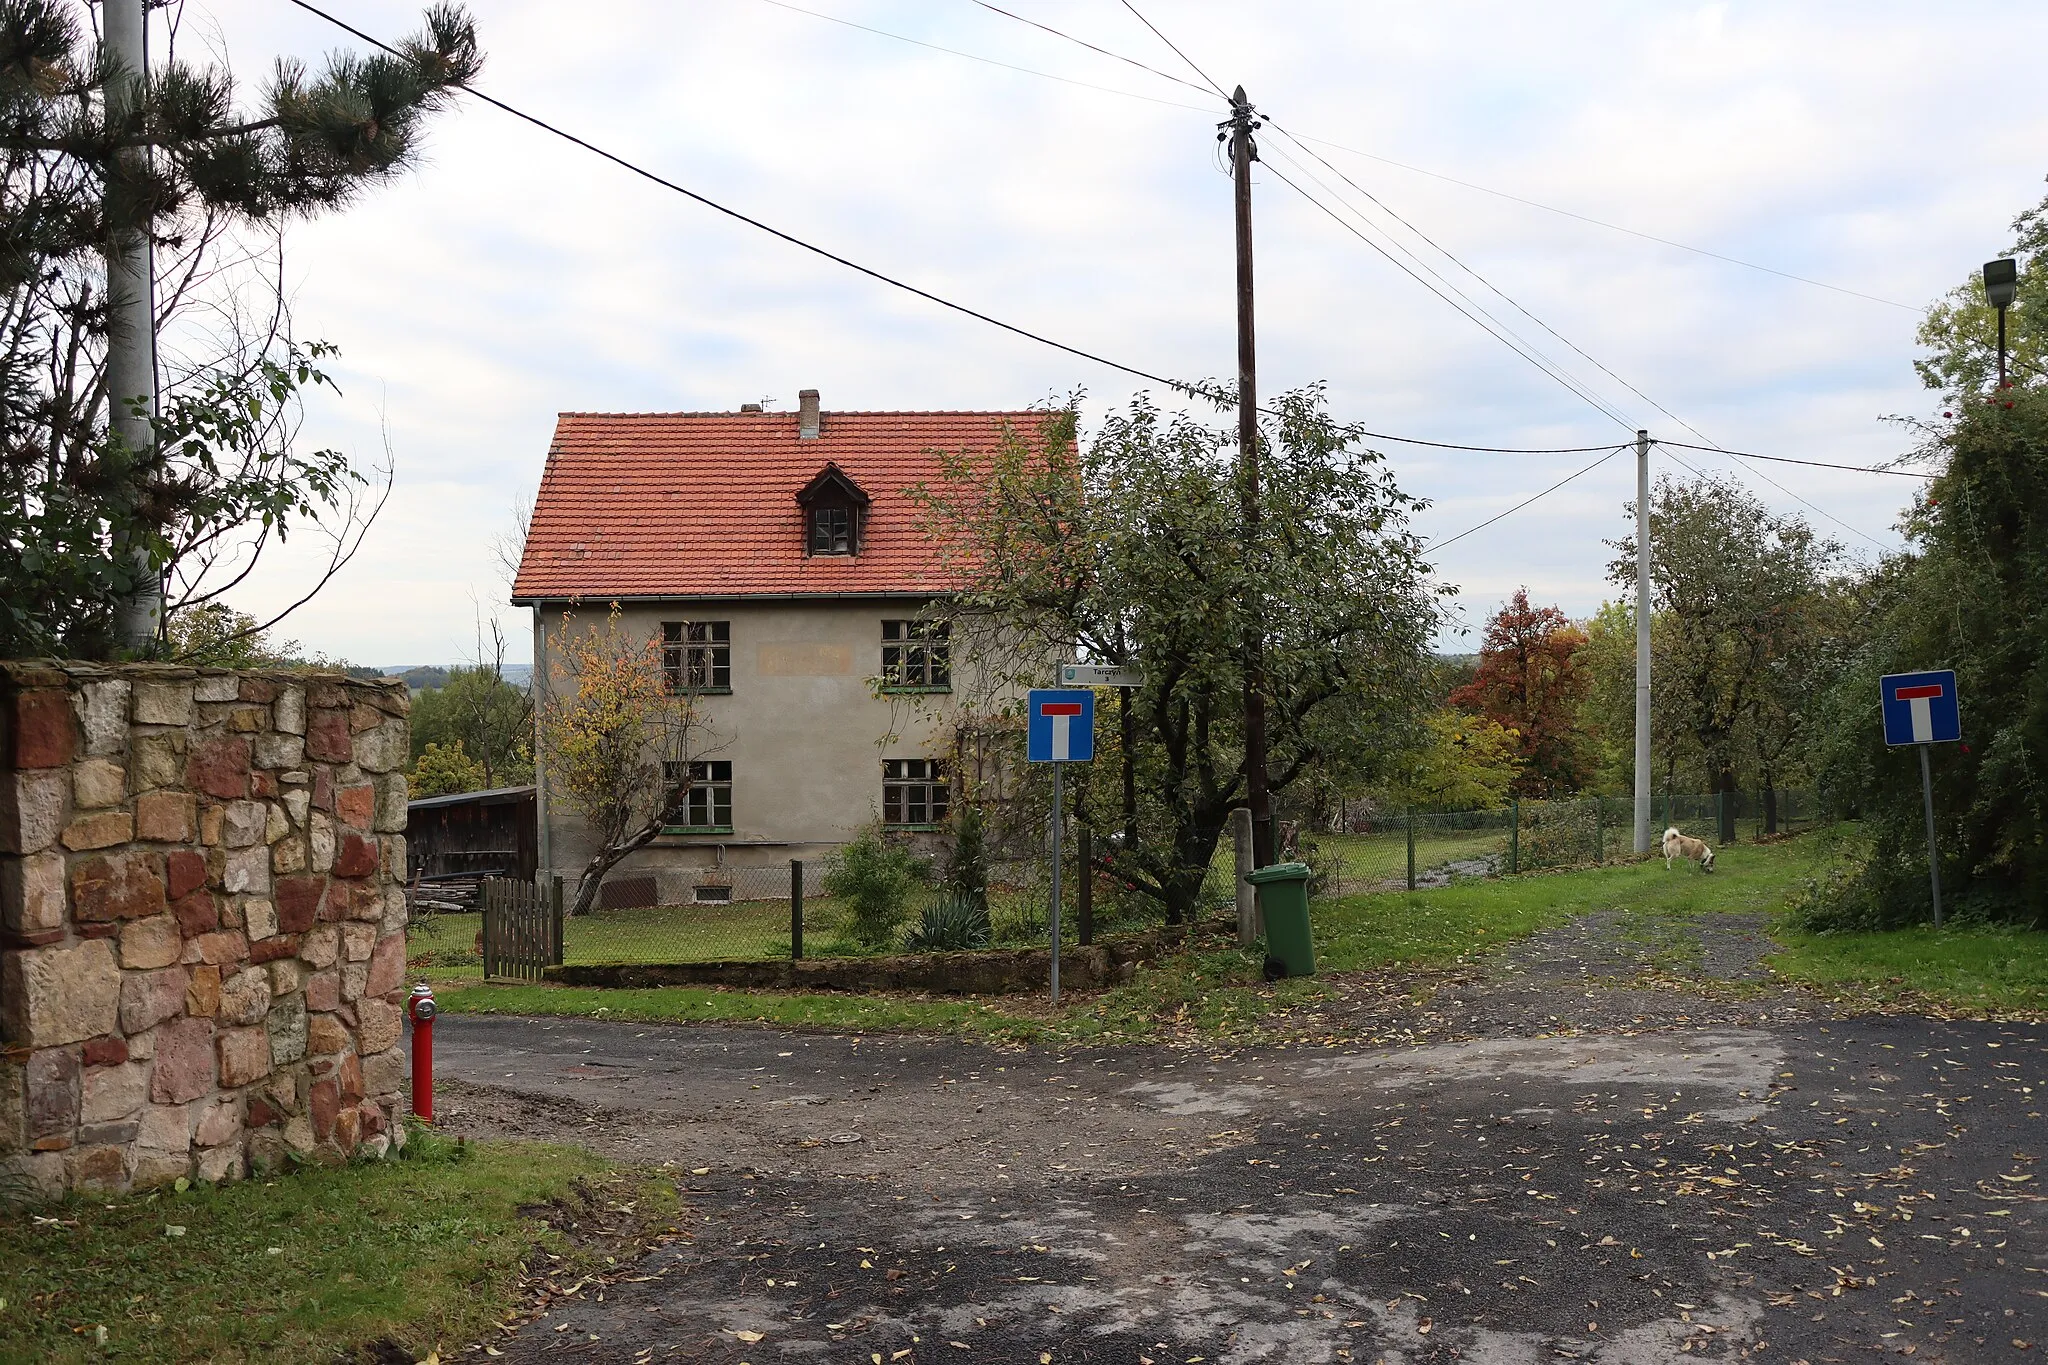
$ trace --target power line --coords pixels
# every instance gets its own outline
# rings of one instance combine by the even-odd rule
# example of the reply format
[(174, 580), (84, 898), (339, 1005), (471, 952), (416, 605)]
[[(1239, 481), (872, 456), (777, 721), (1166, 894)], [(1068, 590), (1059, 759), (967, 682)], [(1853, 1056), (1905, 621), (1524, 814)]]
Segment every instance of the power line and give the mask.
[[(681, 185), (559, 127), (469, 86), (461, 87), (474, 98), (556, 136), (661, 187), (677, 193), (719, 213), (849, 269), (953, 311), (1046, 346), (1184, 393), (1200, 393), (1199, 387), (1147, 371), (1059, 341), (930, 292), (790, 234)], [(305, 0), (288, 0), (294, 5), (395, 56), (406, 55)]]
[[(1926, 307), (1900, 302), (1606, 221), (1596, 217), (1359, 149), (1333, 140), (1302, 134), (1296, 140), (1314, 143), (1414, 173), (1622, 234), (1828, 291), (1916, 313), (1926, 313)], [(1202, 87), (1096, 45), (1054, 27), (1009, 12), (983, 0), (971, 0), (982, 7), (1177, 84), (1210, 93)], [(1157, 35), (1158, 30), (1139, 13), (1140, 20)], [(1179, 55), (1180, 50), (1160, 33), (1161, 39)]]
[(1263, 162), (1268, 172), (1414, 280), (1574, 395), (1626, 429), (1634, 431), (1635, 425), (1613, 411), (1558, 370), (1552, 368), (1530, 350), (1510, 339), (1511, 335), (1489, 324), (1478, 311), (1468, 311), (1457, 304), (1450, 296), (1398, 259), (1321, 201), (1298, 185), (1268, 162)]
[(1422, 553), (1431, 553), (1453, 544), (1522, 510), (1610, 460), (1616, 455), (1632, 447), (1624, 445), (1611, 448), (1597, 459), (1502, 512), (1455, 535), (1423, 547)]
[[(1562, 385), (1570, 390), (1614, 420), (1623, 425), (1625, 429), (1632, 427), (1632, 424), (1622, 417), (1611, 408), (1583, 389), (1574, 384), (1567, 379), (1563, 373), (1561, 367), (1554, 369), (1540, 362), (1537, 357), (1541, 353), (1537, 353), (1534, 348), (1528, 346), (1524, 343), (1525, 349), (1512, 346), (1509, 348), (1514, 349), (1526, 359), (1530, 360), (1531, 364), (1537, 364), (1538, 368), (1542, 369), (1554, 379)], [(1416, 275), (1377, 244), (1353, 227), (1327, 206), (1316, 200), (1300, 187), (1276, 170), (1275, 171), (1268, 162), (1267, 168), (1272, 174), (1304, 197), (1309, 199), (1319, 207), (1335, 221), (1344, 226), (1362, 241), (1371, 246), (1389, 261), (1398, 266), (1419, 282), (1430, 288), (1432, 292), (1436, 294), (1447, 303), (1451, 303), (1449, 296), (1436, 289), (1432, 286), (1428, 286), (1426, 281), (1422, 281), (1420, 277)], [(1507, 299), (1511, 304), (1535, 321), (1547, 331), (1551, 332), (1553, 336), (1558, 336), (1560, 340), (1566, 340), (1566, 344), (1590, 361), (1598, 368), (1612, 377), (1616, 379), (1641, 397), (1648, 401), (1661, 412), (1678, 422), (1687, 429), (1695, 434), (1700, 436), (1703, 441), (1708, 441), (1709, 445), (1704, 449), (1709, 449), (1720, 451), (1725, 454), (1719, 446), (1711, 444), (1711, 438), (1708, 438), (1705, 434), (1672, 413), (1667, 408), (1651, 399), (1633, 386), (1624, 381), (1619, 380), (1619, 376), (1614, 375), (1613, 372), (1593, 358), (1574, 344), (1565, 339), (1553, 329), (1539, 319), (1536, 318), (1512, 299)], [(1855, 527), (1851, 526), (1847, 523), (1839, 518), (1819, 507), (1807, 499), (1798, 494), (1760, 470), (1754, 471), (1757, 476), (1808, 508), (1861, 538), (1881, 550), (1884, 548), (1880, 542)], [(1397, 221), (1401, 221), (1404, 226), (1408, 226), (1410, 231), (1414, 232), (1424, 240), (1451, 259), (1462, 268), (1466, 269), (1468, 273), (1471, 273), (1490, 289), (1497, 294), (1504, 298), (1508, 297), (1481, 277), (1480, 277), (1468, 267), (1464, 266), (1462, 261), (1458, 261), (1457, 258), (1443, 248), (1439, 247), (1425, 235), (1411, 225), (1406, 223), (1405, 219), (1400, 219), (1399, 215), (1393, 214)], [(1155, 26), (1151, 24), (1149, 20), (1145, 20), (1142, 14), (1137, 15), (1155, 35), (1185, 61), (1192, 67), (1194, 63)], [(1507, 344), (1507, 338), (1500, 333), (1493, 330), (1494, 329), (1489, 327), (1485, 329)], [(1131, 9), (1134, 14), (1138, 14), (1130, 0), (1122, 0), (1126, 7)], [(1197, 74), (1201, 74), (1205, 80), (1210, 80), (1205, 73), (1201, 72), (1199, 67), (1195, 67)], [(1279, 129), (1276, 123), (1275, 128), (1285, 136), (1285, 129)], [(1352, 183), (1354, 188), (1357, 188), (1354, 182), (1350, 182), (1348, 177), (1344, 177), (1347, 183)], [(1373, 203), (1379, 203), (1378, 199), (1373, 199)], [(1432, 275), (1436, 274), (1435, 270), (1430, 270)], [(1473, 317), (1473, 321), (1477, 322), (1479, 318)], [(1367, 193), (1367, 198), (1372, 199), (1373, 197)], [(1463, 297), (1462, 291), (1456, 291)], [(1212, 79), (1210, 82), (1213, 86), (1215, 84)], [(1538, 494), (1537, 497), (1545, 496), (1543, 494)], [(1324, 161), (1324, 165), (1328, 165), (1327, 161)], [(1392, 210), (1385, 210), (1391, 214)], [(1473, 315), (1467, 313), (1468, 318)], [(1319, 156), (1317, 160), (1323, 160)], [(1359, 193), (1365, 193), (1362, 189)], [(1466, 310), (1460, 309), (1459, 311), (1463, 312)], [(1291, 164), (1293, 159), (1289, 158)], [(1442, 279), (1440, 275), (1436, 278)], [(1290, 141), (1293, 140), (1290, 134)], [(1517, 509), (1510, 509), (1511, 512)], [(1322, 183), (1318, 179), (1318, 184)], [(1384, 204), (1380, 206), (1384, 209)], [(1444, 282), (1448, 285), (1448, 280)], [(1486, 325), (1482, 323), (1482, 328)], [(1298, 141), (1295, 145), (1299, 146)], [(1314, 178), (1311, 172), (1311, 178)], [(1545, 490), (1546, 493), (1551, 490)], [(1406, 253), (1411, 255), (1412, 258), (1412, 253)], [(1476, 304), (1472, 305), (1477, 308)], [(1334, 171), (1334, 167), (1330, 168)], [(1457, 306), (1452, 304), (1454, 308)], [(1503, 328), (1506, 326), (1502, 324)]]
[(1714, 452), (1747, 459), (1882, 475), (1919, 478), (1929, 480), (1939, 477), (1938, 475), (1907, 470), (1844, 464), (1766, 455), (1727, 449), (1716, 446), (1703, 446), (1659, 440), (1654, 443), (1661, 447), (1671, 447)]
[[(1026, 339), (1191, 396), (1210, 396), (1210, 391), (1201, 384), (1173, 379), (1058, 341), (942, 297), (820, 247), (702, 195), (550, 123), (467, 85), (464, 91), (487, 104), (558, 137), (648, 181), (788, 243), (881, 282)], [(1464, 445), (1359, 430), (1361, 437), (1407, 444), (1486, 453), (1517, 454), (1573, 453), (1605, 447), (1529, 448)], [(400, 51), (306, 0), (289, 2), (390, 55), (405, 56)], [(1280, 415), (1270, 409), (1260, 409), (1271, 417)]]
[[(1857, 466), (1827, 465), (1823, 462), (1800, 461), (1784, 457), (1755, 456), (1729, 451), (1713, 442), (1705, 433), (1633, 384), (1624, 379), (1583, 349), (1527, 309), (1387, 205), (1320, 156), (1304, 147), (1303, 150), (1327, 167), (1347, 184), (1487, 288), (1608, 376), (1663, 414), (1708, 444), (1688, 448), (1783, 463), (1802, 463), (1867, 472), (1902, 473), (1906, 471), (1876, 471)], [(1879, 549), (1884, 549), (1882, 543), (1759, 470), (1751, 471), (1762, 480), (1815, 513)], [(1302, 144), (1296, 136), (1268, 116), (1267, 121), (1298, 147)], [(1611, 410), (1602, 405), (1602, 410), (1621, 421)]]
[(1197, 91), (1207, 97), (1211, 91), (1202, 86), (1109, 50), (1047, 25), (1002, 8), (986, 0), (970, 0), (974, 4), (1004, 17), (1042, 31), (1158, 77)]
[[(1569, 367), (1533, 342), (1451, 280), (1384, 227), (1367, 217), (1307, 166), (1277, 147), (1269, 147), (1263, 161), (1268, 171), (1309, 200), (1348, 231), (1392, 261), (1387, 251), (1359, 228), (1369, 229), (1444, 287), (1431, 291), (1483, 328), (1509, 344), (1515, 352), (1622, 427), (1632, 432), (1639, 425), (1571, 373)], [(1272, 156), (1277, 156), (1305, 176), (1351, 216), (1356, 227), (1273, 168)], [(1422, 283), (1412, 270), (1402, 269)]]
[[(1886, 548), (1882, 542), (1824, 509), (1776, 480), (1762, 470), (1750, 470), (1754, 475), (1810, 510), (1882, 551)], [(1688, 448), (1721, 454), (1730, 457), (1732, 468), (1740, 472), (1741, 466), (1732, 464), (1734, 453), (1713, 444), (1702, 446), (1692, 446)], [(1695, 469), (1694, 473), (1704, 479), (1704, 475)]]
[(1229, 94), (1179, 47), (1137, 9), (1131, 0), (1122, 0), (1123, 6), (1157, 37), (1226, 101), (1230, 99)]
[(1874, 295), (1617, 224), (1575, 211), (1417, 166), (1326, 139), (1303, 134), (1302, 139), (1414, 173), (1615, 232), (1832, 292), (1916, 313), (1924, 313), (1927, 308)]
[(1354, 429), (1356, 435), (1370, 439), (1431, 448), (1482, 453), (1517, 454), (1569, 454), (1611, 450), (1610, 446), (1593, 446), (1550, 448), (1507, 448), (1431, 441)]
[(1447, 248), (1439, 243), (1323, 157), (1304, 145), (1298, 137), (1269, 117), (1267, 121), (1282, 135), (1336, 175), (1345, 183), (1520, 313), (1631, 393), (1703, 439), (1708, 439), (1680, 417), (1632, 383), (1625, 379), (1531, 312)]
[(948, 47), (863, 24), (779, 0), (761, 0), (766, 4), (831, 23), (952, 56), (1047, 80), (1174, 108), (1210, 115), (1211, 108), (1146, 95), (1055, 74)]

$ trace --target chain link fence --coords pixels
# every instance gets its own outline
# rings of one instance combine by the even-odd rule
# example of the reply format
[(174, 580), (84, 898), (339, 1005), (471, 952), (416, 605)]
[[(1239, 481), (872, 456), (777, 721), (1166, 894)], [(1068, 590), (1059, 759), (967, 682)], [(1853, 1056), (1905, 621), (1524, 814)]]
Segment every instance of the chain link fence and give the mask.
[[(1352, 892), (1403, 885), (1416, 889), (1445, 885), (1459, 877), (1484, 877), (1551, 868), (1596, 864), (1632, 855), (1633, 798), (1596, 796), (1544, 801), (1517, 801), (1495, 811), (1391, 810), (1353, 820), (1349, 832), (1305, 836), (1328, 852), (1340, 870), (1340, 886)], [(1820, 818), (1820, 806), (1811, 791), (1786, 788), (1767, 795), (1744, 792), (1717, 794), (1659, 793), (1652, 800), (1651, 834), (1653, 851), (1668, 826), (1717, 846), (1731, 841), (1742, 843), (1813, 828)]]
[[(616, 875), (603, 886), (596, 910), (563, 921), (560, 959), (573, 966), (829, 957), (972, 948), (1043, 947), (1049, 938), (1050, 871), (1041, 857), (990, 862), (986, 901), (967, 904), (930, 881), (910, 885), (881, 912), (826, 893), (828, 860)], [(1606, 862), (1631, 856), (1633, 802), (1626, 797), (1587, 797), (1550, 801), (1520, 801), (1496, 810), (1385, 811), (1354, 819), (1343, 833), (1279, 829), (1287, 857), (1300, 857), (1316, 869), (1318, 895), (1443, 886), (1455, 880)], [(1738, 843), (1813, 828), (1821, 814), (1813, 793), (1797, 788), (1771, 794), (1659, 794), (1652, 804), (1652, 842), (1670, 825), (1720, 848), (1730, 826)], [(1154, 928), (1162, 921), (1158, 904), (1097, 871), (1084, 891), (1072, 843), (1065, 875), (1063, 942), (1082, 943), (1095, 934)], [(415, 899), (414, 962), (447, 975), (482, 971), (482, 917), (430, 886)], [(1226, 827), (1201, 884), (1194, 916), (1203, 922), (1234, 916), (1238, 873), (1232, 839)]]

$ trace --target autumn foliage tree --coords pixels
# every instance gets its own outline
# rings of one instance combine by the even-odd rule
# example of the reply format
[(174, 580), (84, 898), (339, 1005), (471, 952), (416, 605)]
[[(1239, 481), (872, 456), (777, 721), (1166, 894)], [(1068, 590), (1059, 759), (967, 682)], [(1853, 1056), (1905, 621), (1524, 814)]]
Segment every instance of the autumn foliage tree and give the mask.
[(550, 644), (547, 695), (540, 708), (539, 730), (549, 796), (585, 819), (595, 844), (579, 880), (571, 914), (589, 913), (605, 874), (672, 824), (686, 796), (690, 763), (711, 751), (709, 728), (690, 693), (671, 691), (663, 669), (660, 638), (627, 630), (615, 604), (600, 627), (582, 627), (567, 613)]
[(1578, 790), (1586, 780), (1591, 765), (1579, 716), (1588, 681), (1578, 668), (1576, 655), (1587, 642), (1586, 634), (1555, 606), (1531, 607), (1526, 588), (1519, 589), (1488, 623), (1475, 678), (1450, 696), (1451, 704), (1484, 716), (1517, 735), (1521, 771), (1512, 788), (1518, 796), (1550, 798)]

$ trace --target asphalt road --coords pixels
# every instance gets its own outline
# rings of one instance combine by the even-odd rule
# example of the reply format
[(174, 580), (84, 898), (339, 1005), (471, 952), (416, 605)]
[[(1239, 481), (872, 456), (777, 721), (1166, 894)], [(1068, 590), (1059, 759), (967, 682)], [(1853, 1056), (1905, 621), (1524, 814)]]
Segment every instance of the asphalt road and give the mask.
[(675, 1163), (687, 1235), (492, 1344), (506, 1361), (955, 1362), (1663, 1362), (1683, 1359), (2025, 1361), (2048, 1349), (2048, 1218), (2044, 1218), (2048, 1027), (1882, 1018), (1448, 1042), (1408, 1048), (1203, 1051), (1129, 1047), (1054, 1054), (927, 1039), (830, 1037), (759, 1030), (446, 1016), (438, 1026), (443, 1123), (460, 1132), (576, 1141), (637, 1163)]

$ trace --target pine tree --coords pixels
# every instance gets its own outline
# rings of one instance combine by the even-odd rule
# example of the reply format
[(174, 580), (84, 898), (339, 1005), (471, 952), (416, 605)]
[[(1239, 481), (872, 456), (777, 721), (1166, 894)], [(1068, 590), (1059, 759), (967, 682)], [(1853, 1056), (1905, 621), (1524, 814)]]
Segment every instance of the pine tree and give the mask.
[(95, 35), (76, 0), (0, 0), (0, 481), (0, 533), (11, 552), (0, 572), (0, 650), (106, 651), (114, 601), (156, 589), (180, 539), (171, 528), (208, 517), (222, 530), (330, 501), (342, 476), (331, 461), (250, 447), (277, 438), (276, 427), (245, 415), (277, 412), (301, 387), (325, 381), (313, 364), (322, 348), (300, 348), (276, 330), (237, 363), (194, 376), (183, 408), (126, 391), (109, 344), (155, 328), (150, 299), (128, 277), (147, 281), (149, 252), (162, 248), (196, 273), (237, 226), (266, 225), (340, 206), (415, 162), (426, 120), (479, 72), (482, 58), (467, 11), (445, 3), (428, 10), (422, 31), (388, 52), (332, 54), (316, 76), (298, 61), (281, 61), (252, 105), (245, 108), (231, 72), (168, 58), (135, 71)]

